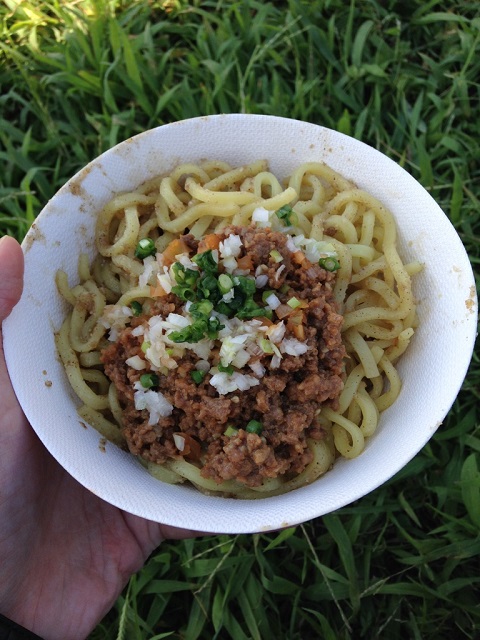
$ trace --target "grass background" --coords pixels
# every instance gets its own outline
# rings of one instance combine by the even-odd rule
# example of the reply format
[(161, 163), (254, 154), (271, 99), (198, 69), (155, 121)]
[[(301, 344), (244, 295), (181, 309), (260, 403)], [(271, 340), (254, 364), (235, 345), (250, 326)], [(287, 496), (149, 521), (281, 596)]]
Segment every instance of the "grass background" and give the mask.
[[(44, 204), (67, 179), (98, 154), (131, 135), (160, 124), (194, 116), (226, 112), (273, 114), (316, 122), (364, 140), (401, 164), (433, 195), (454, 224), (478, 273), (480, 237), (480, 8), (476, 1), (395, 0), (296, 0), (268, 2), (253, 0), (109, 0), (63, 1), (4, 0), (0, 5), (0, 235), (8, 233), (21, 239)], [(163, 544), (130, 583), (111, 611), (91, 635), (91, 639), (315, 639), (399, 638), (472, 639), (480, 637), (480, 430), (478, 424), (479, 364), (477, 351), (462, 389), (445, 422), (427, 446), (394, 479), (361, 500), (328, 516), (278, 533), (244, 536), (222, 536)]]

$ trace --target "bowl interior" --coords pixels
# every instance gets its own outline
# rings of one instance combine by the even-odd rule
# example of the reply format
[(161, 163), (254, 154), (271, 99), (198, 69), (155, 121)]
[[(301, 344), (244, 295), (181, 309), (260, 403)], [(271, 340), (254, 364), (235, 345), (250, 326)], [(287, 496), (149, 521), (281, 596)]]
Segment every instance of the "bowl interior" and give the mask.
[[(365, 144), (321, 126), (276, 117), (233, 114), (192, 119), (159, 127), (124, 142), (99, 157), (77, 174), (48, 203), (28, 233), (23, 244), (26, 262), (24, 295), (4, 325), (4, 342), (8, 368), (18, 399), (37, 434), (54, 457), (85, 487), (109, 502), (136, 515), (175, 526), (214, 532), (255, 532), (296, 524), (335, 510), (375, 489), (402, 468), (424, 445), (440, 425), (458, 393), (470, 361), (476, 329), (476, 307), (475, 284), (469, 260), (454, 228), (429, 194), (403, 168)], [(55, 288), (54, 276), (59, 267), (67, 272), (70, 283), (76, 282), (78, 253), (95, 254), (94, 227), (96, 214), (115, 193), (132, 189), (147, 179), (169, 171), (180, 162), (216, 158), (237, 166), (263, 157), (269, 160), (271, 170), (282, 179), (304, 161), (323, 161), (383, 202), (393, 213), (397, 222), (401, 255), (405, 262), (416, 259), (426, 264), (422, 273), (415, 277), (414, 293), (417, 299), (420, 324), (409, 348), (397, 366), (404, 385), (396, 403), (382, 414), (378, 430), (368, 442), (363, 453), (355, 460), (338, 460), (333, 469), (311, 485), (282, 496), (255, 501), (245, 501), (206, 496), (189, 487), (164, 485), (151, 477), (133, 457), (110, 444), (103, 446), (99, 434), (80, 420), (76, 412), (77, 402), (56, 355), (53, 337), (67, 311)]]

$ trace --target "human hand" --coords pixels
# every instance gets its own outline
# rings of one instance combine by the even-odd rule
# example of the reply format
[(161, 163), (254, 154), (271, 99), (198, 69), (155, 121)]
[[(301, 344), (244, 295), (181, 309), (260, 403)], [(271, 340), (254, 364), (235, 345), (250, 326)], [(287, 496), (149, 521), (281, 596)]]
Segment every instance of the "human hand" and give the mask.
[[(2, 336), (0, 327), (0, 561), (2, 576), (0, 580), (0, 612), (12, 620), (48, 640), (79, 640), (85, 638), (112, 606), (131, 574), (139, 570), (151, 552), (166, 538), (184, 538), (194, 536), (195, 532), (172, 528), (136, 517), (105, 502), (80, 485), (57, 463), (40, 442), (23, 413), (12, 388), (4, 359)], [(0, 326), (20, 298), (23, 285), (23, 253), (17, 242), (8, 236), (0, 239)]]

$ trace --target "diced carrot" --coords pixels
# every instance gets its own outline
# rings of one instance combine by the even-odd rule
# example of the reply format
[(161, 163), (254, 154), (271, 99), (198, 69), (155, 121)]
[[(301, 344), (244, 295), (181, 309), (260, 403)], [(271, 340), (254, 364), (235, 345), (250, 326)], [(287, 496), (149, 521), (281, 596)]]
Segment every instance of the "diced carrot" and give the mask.
[(304, 340), (304, 331), (303, 324), (305, 321), (305, 314), (300, 310), (296, 310), (287, 318), (287, 328), (299, 339)]
[(181, 432), (178, 432), (178, 434), (173, 434), (181, 436), (184, 440), (184, 447), (180, 454), (184, 457), (194, 460), (199, 460), (201, 456), (201, 446), (199, 442), (189, 434)]
[(237, 266), (239, 269), (251, 271), (253, 267), (253, 263), (252, 258), (250, 255), (246, 255), (242, 257), (237, 259)]
[(293, 253), (291, 257), (293, 262), (297, 264), (302, 264), (306, 259), (306, 257), (303, 251), (299, 250)]
[(298, 325), (293, 326), (293, 332), (296, 338), (303, 341), (305, 339), (305, 335), (303, 323)]
[(150, 297), (154, 298), (157, 297), (162, 297), (168, 294), (166, 292), (160, 284), (158, 284), (154, 287), (155, 286), (150, 286)]
[(205, 236), (201, 239), (199, 243), (197, 252), (200, 253), (210, 250), (218, 249), (220, 242), (220, 235), (213, 233)]
[(190, 249), (186, 243), (182, 238), (178, 238), (171, 241), (167, 246), (163, 252), (163, 264), (166, 266), (170, 266), (175, 260), (175, 256), (184, 253), (190, 253)]

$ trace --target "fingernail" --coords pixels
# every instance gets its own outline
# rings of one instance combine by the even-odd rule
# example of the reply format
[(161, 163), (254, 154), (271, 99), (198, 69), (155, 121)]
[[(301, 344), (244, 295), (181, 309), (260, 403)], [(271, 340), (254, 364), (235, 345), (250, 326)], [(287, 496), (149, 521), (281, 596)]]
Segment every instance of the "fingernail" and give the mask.
[(9, 241), (10, 238), (11, 240), (11, 236), (7, 235), (3, 235), (0, 239), (0, 246), (4, 243)]

